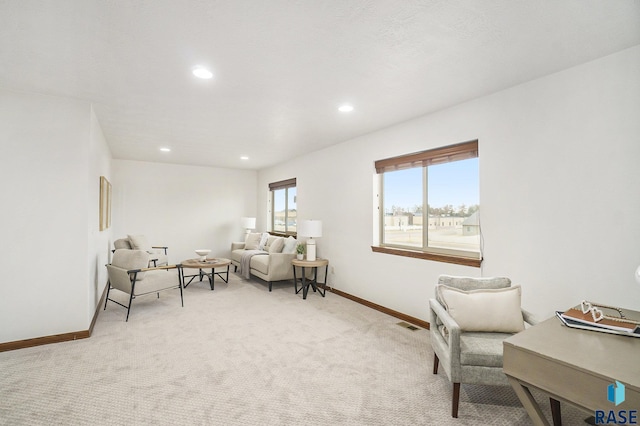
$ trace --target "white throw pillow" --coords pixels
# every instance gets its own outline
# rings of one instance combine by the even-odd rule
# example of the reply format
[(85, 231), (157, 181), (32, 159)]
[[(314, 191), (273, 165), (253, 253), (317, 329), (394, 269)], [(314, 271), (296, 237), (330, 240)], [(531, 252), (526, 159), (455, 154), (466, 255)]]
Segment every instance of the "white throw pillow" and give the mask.
[(262, 234), (258, 247), (258, 250), (265, 250), (265, 247), (269, 238), (270, 234), (265, 232), (265, 233)]
[(281, 253), (292, 254), (296, 253), (296, 249), (297, 241), (294, 237), (290, 236), (285, 240), (284, 241), (284, 246)]
[(257, 250), (261, 240), (261, 234), (259, 233), (249, 233), (246, 238), (245, 241), (245, 247), (243, 247), (247, 250)]
[(437, 285), (436, 290), (452, 318), (456, 321), (463, 331), (501, 332), (508, 333), (514, 333), (524, 330), (524, 322), (521, 310), (521, 286), (516, 286), (499, 289), (482, 289), (465, 291), (443, 285)]
[(146, 237), (143, 235), (128, 235), (128, 238), (132, 249), (137, 250), (141, 250), (150, 251), (152, 248)]

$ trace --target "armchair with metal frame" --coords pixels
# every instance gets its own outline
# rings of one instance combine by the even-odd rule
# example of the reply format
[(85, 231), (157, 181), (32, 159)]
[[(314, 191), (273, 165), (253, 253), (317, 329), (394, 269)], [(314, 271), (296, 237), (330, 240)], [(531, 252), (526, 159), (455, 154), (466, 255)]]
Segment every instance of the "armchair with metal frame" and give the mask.
[[(184, 307), (181, 265), (168, 265), (156, 267), (147, 267), (149, 262), (149, 253), (143, 250), (117, 249), (113, 254), (112, 263), (106, 265), (108, 272), (108, 279), (104, 310), (106, 309), (109, 300), (127, 309), (126, 321), (128, 321), (133, 299), (145, 295), (156, 293), (158, 298), (161, 291), (176, 289), (180, 290), (181, 305)], [(110, 293), (113, 288), (129, 295), (128, 306), (110, 297)]]
[(140, 250), (144, 250), (150, 254), (148, 267), (154, 266), (152, 267), (167, 265), (169, 264), (167, 252), (168, 246), (151, 246), (144, 235), (128, 235), (127, 237), (118, 239), (114, 241), (114, 249), (112, 252), (119, 249), (126, 249), (131, 250), (135, 249)]

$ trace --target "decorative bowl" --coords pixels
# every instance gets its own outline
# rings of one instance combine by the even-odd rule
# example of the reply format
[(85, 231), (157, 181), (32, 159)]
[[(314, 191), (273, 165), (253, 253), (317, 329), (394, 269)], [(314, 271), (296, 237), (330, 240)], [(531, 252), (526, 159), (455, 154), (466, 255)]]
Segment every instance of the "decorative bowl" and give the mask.
[(212, 251), (209, 249), (196, 249), (195, 252), (200, 256), (200, 260), (202, 261), (206, 261), (206, 256)]

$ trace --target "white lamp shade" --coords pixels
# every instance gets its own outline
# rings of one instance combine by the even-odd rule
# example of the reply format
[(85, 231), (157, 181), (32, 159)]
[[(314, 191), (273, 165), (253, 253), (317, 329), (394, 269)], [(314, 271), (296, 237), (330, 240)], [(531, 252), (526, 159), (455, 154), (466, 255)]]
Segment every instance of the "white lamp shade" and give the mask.
[(248, 217), (243, 217), (241, 218), (242, 226), (245, 229), (255, 229), (256, 225), (256, 218)]
[(305, 237), (309, 237), (314, 238), (322, 236), (322, 221), (318, 220), (302, 220), (298, 225), (298, 235)]

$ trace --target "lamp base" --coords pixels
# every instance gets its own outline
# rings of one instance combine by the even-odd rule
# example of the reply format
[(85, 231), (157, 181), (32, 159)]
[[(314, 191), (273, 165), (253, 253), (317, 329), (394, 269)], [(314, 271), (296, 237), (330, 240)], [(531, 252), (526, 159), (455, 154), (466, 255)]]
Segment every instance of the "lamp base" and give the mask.
[(315, 261), (316, 259), (316, 246), (315, 241), (311, 237), (308, 241), (307, 239), (306, 248), (306, 260), (309, 261)]

